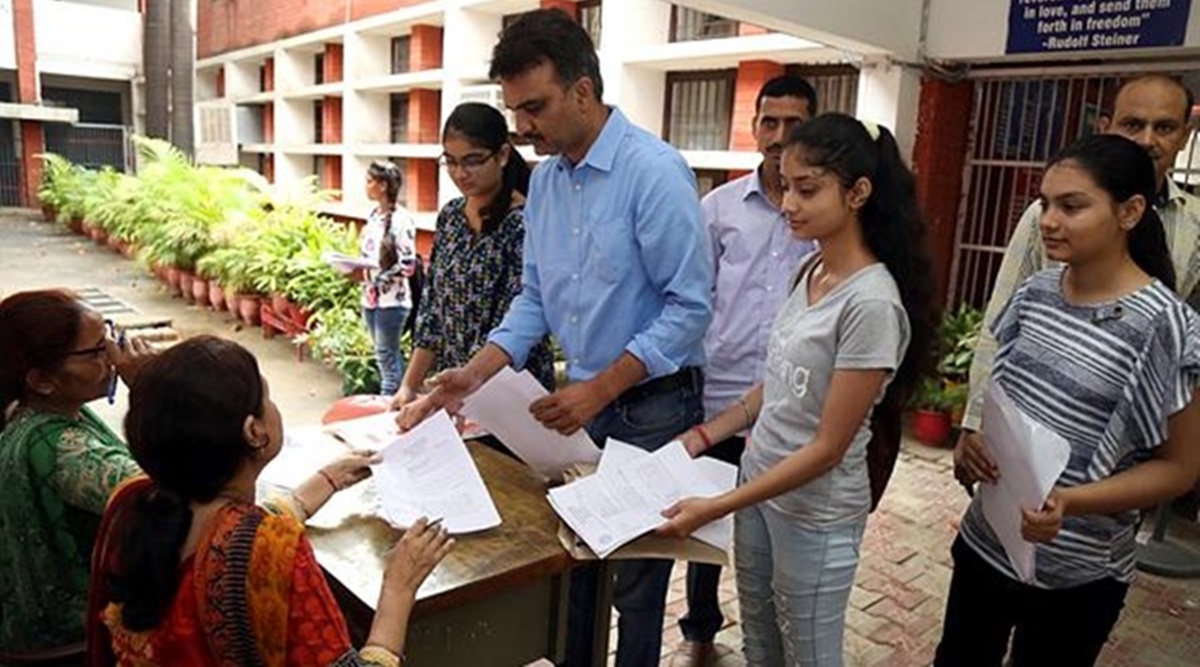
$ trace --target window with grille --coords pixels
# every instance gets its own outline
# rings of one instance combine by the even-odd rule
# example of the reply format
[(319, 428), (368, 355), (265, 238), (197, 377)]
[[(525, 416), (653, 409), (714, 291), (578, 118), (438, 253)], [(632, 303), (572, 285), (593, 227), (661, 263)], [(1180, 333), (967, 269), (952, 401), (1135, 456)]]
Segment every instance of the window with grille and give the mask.
[(319, 53), (314, 56), (313, 62), (314, 70), (314, 83), (318, 85), (325, 83), (325, 76), (324, 65), (325, 59), (323, 53)]
[(313, 123), (314, 143), (323, 143), (323, 129), (324, 123), (323, 114), (324, 106), (323, 101), (318, 100), (313, 102)]
[(583, 0), (577, 4), (578, 10), (578, 21), (582, 25), (589, 35), (595, 47), (599, 49), (601, 41), (601, 27), (602, 7), (601, 0)]
[(409, 139), (408, 125), (409, 107), (409, 97), (407, 93), (393, 93), (390, 97), (390, 137), (392, 143), (408, 143)]
[(859, 76), (859, 71), (851, 65), (791, 65), (786, 70), (787, 74), (802, 77), (812, 85), (817, 94), (819, 112), (837, 112), (854, 115), (856, 111)]
[(392, 74), (398, 74), (410, 72), (411, 35), (394, 37), (391, 40), (391, 66), (390, 70)]
[(664, 125), (664, 134), (668, 142), (681, 150), (697, 150), (720, 151), (728, 150), (737, 70), (716, 71), (668, 73), (667, 78), (666, 118)]
[(268, 92), (267, 83), (267, 69), (265, 64), (259, 66), (259, 92)]
[(688, 8), (673, 5), (671, 18), (670, 41), (677, 42), (734, 37), (738, 35), (739, 27), (738, 21)]

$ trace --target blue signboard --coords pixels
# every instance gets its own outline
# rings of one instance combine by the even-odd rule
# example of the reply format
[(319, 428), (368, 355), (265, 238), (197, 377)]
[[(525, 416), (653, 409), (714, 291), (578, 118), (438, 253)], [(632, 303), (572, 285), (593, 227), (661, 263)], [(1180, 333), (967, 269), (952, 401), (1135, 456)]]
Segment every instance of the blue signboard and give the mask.
[(1182, 45), (1186, 31), (1191, 0), (1011, 0), (1006, 53), (1042, 53), (1159, 47)]

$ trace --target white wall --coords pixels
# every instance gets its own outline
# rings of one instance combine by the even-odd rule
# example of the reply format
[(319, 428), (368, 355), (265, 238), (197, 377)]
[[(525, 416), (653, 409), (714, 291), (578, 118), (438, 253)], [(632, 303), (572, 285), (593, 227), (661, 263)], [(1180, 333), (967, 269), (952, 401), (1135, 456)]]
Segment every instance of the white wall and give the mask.
[[(12, 0), (0, 0), (0, 69), (17, 69)], [(16, 94), (13, 90), (14, 99)]]
[[(674, 0), (675, 4), (752, 23), (814, 41), (866, 55), (892, 53), (908, 61), (917, 57), (923, 0)], [(973, 0), (944, 0), (945, 4), (956, 3), (968, 4)]]
[[(140, 69), (142, 42), (142, 27), (141, 16), (138, 12), (56, 0), (34, 0), (35, 35), (39, 72), (45, 74), (58, 74), (93, 78), (127, 80), (134, 78)], [(10, 17), (5, 23), (11, 31), (12, 21)]]

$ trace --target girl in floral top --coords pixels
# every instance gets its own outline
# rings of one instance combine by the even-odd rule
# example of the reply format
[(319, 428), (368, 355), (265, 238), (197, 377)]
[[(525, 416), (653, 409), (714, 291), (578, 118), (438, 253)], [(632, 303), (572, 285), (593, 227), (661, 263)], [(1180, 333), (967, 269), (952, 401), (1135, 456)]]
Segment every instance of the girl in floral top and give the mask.
[(415, 225), (410, 216), (396, 203), (403, 178), (399, 168), (391, 162), (374, 162), (368, 169), (366, 183), (367, 197), (377, 203), (362, 231), (360, 249), (363, 257), (377, 264), (378, 268), (368, 269), (361, 275), (363, 287), (362, 304), (365, 322), (374, 344), (376, 358), (381, 376), (381, 392), (388, 396), (396, 392), (404, 372), (404, 362), (400, 344), (402, 330), (412, 306), (412, 301), (408, 278), (413, 274), (417, 257), (415, 247)]
[[(499, 325), (513, 297), (521, 290), (522, 250), (524, 235), (522, 208), (531, 170), (509, 142), (507, 125), (500, 111), (481, 103), (463, 103), (454, 110), (443, 128), (443, 154), (440, 161), (464, 196), (447, 203), (438, 217), (427, 287), (419, 308), (415, 333), (413, 357), (395, 400), (397, 408), (417, 399), (418, 390), (431, 370), (463, 366), (485, 342), (490, 331)], [(554, 389), (553, 357), (546, 339), (530, 355), (527, 368), (547, 389)]]
[(4, 601), (0, 621), (0, 651), (21, 653), (64, 646), (82, 641), (89, 555), (104, 506), (113, 488), (140, 471), (123, 442), (84, 405), (111, 392), (116, 375), (128, 382), (149, 348), (136, 338), (123, 348), (113, 342), (107, 322), (71, 294), (55, 290), (16, 293), (0, 303), (0, 450), (0, 596)]

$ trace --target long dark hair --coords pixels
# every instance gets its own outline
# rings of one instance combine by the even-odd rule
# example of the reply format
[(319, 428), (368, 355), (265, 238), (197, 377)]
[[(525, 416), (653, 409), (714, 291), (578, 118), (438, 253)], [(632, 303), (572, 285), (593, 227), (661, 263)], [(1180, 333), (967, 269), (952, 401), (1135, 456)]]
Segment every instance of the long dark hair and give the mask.
[(118, 540), (119, 570), (107, 572), (112, 601), (123, 604), (123, 625), (136, 632), (157, 627), (172, 602), (179, 584), (179, 559), (193, 519), (189, 503), (212, 502), (253, 452), (243, 433), (246, 416), (263, 416), (265, 389), (255, 358), (237, 343), (210, 336), (198, 336), (172, 347), (145, 363), (131, 388), (129, 409), (124, 424), (130, 452), (153, 482), (154, 488), (136, 501), (121, 524)]
[(0, 402), (0, 428), (4, 427), (9, 406), (25, 396), (27, 374), (33, 369), (52, 370), (64, 361), (74, 345), (79, 334), (86, 309), (74, 294), (64, 290), (39, 290), (14, 293), (0, 302)]
[(498, 156), (506, 145), (509, 149), (509, 156), (503, 171), (500, 191), (489, 205), (480, 211), (483, 221), (482, 231), (486, 234), (494, 230), (507, 215), (512, 205), (513, 193), (518, 192), (524, 196), (528, 190), (531, 170), (524, 159), (510, 142), (506, 120), (499, 110), (487, 104), (468, 102), (458, 105), (447, 119), (442, 132), (443, 140), (452, 135), (459, 136), (474, 146), (488, 150)]
[(926, 235), (926, 225), (917, 203), (914, 176), (904, 162), (894, 137), (886, 127), (878, 127), (878, 137), (874, 138), (862, 122), (846, 114), (826, 113), (794, 128), (785, 145), (785, 150), (800, 149), (805, 164), (825, 169), (836, 175), (844, 188), (850, 189), (859, 178), (869, 179), (873, 190), (859, 214), (863, 238), (871, 253), (885, 265), (895, 280), (909, 321), (911, 337), (905, 356), (888, 390), (889, 394), (907, 394), (921, 376), (932, 368), (938, 310), (934, 303), (934, 285)]
[(1146, 203), (1142, 217), (1133, 229), (1127, 233), (1128, 252), (1132, 260), (1145, 272), (1173, 290), (1176, 284), (1176, 275), (1161, 219), (1153, 206), (1158, 188), (1154, 164), (1148, 153), (1134, 142), (1119, 135), (1098, 134), (1081, 139), (1068, 146), (1052, 159), (1047, 168), (1066, 162), (1072, 163), (1085, 171), (1098, 186), (1112, 197), (1114, 202), (1122, 203), (1137, 195), (1143, 196)]
[(382, 270), (391, 269), (399, 260), (399, 255), (394, 238), (391, 232), (392, 217), (395, 211), (399, 194), (403, 181), (402, 174), (398, 166), (389, 161), (377, 161), (371, 163), (368, 169), (368, 177), (384, 184), (386, 201), (382, 205), (385, 217), (384, 232), (380, 247), (379, 263)]

